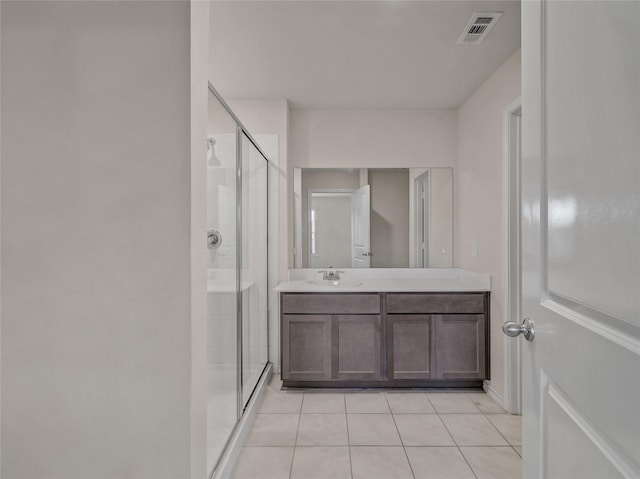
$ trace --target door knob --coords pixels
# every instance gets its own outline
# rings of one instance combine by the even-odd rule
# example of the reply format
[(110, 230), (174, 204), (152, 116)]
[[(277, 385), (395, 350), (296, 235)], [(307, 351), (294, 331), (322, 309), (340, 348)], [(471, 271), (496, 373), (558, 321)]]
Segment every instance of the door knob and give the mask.
[(533, 341), (535, 333), (534, 328), (534, 322), (529, 318), (525, 318), (521, 324), (511, 321), (503, 323), (502, 328), (503, 332), (508, 336), (512, 337), (516, 337), (521, 334), (523, 335), (526, 340), (530, 342)]

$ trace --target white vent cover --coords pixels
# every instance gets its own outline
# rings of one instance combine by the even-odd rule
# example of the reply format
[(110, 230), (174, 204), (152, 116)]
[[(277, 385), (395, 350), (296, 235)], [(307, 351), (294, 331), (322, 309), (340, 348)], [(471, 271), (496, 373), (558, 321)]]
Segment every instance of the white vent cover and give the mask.
[(498, 20), (502, 14), (502, 12), (475, 12), (470, 19), (462, 33), (458, 39), (456, 44), (480, 44)]

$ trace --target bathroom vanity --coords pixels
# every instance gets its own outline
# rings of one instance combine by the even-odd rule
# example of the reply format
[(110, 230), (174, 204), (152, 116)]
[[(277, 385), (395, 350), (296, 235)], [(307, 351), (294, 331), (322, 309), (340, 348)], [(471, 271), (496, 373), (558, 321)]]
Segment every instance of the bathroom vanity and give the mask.
[[(454, 269), (440, 270), (410, 270), (409, 277), (398, 270), (384, 270), (385, 278), (378, 278), (373, 270), (362, 273), (350, 269), (342, 285), (328, 286), (319, 281), (300, 279), (280, 284), (277, 289), (280, 293), (281, 358), (282, 378), (284, 387), (479, 387), (489, 376), (489, 298), (490, 282), (488, 276)], [(301, 276), (305, 270), (294, 270)]]

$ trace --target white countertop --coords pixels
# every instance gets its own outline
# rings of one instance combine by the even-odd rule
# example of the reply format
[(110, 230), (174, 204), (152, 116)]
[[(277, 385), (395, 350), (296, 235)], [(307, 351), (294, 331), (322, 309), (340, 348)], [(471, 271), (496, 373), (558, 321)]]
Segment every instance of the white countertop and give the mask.
[(315, 270), (299, 269), (289, 271), (289, 281), (281, 283), (274, 289), (279, 292), (429, 292), (475, 292), (491, 290), (491, 283), (489, 275), (454, 268), (446, 269), (419, 269), (415, 268), (399, 269), (390, 269), (381, 268), (368, 270), (354, 269), (346, 269), (340, 275), (343, 284), (336, 286), (322, 284), (322, 275)]

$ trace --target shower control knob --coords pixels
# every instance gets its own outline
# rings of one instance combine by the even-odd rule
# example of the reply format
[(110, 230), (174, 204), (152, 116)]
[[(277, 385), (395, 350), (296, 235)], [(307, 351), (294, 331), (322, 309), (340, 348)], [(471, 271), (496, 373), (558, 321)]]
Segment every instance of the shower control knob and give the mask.
[(214, 249), (220, 246), (222, 239), (221, 235), (218, 231), (214, 230), (208, 230), (207, 233), (207, 248), (210, 249)]
[(510, 337), (516, 337), (522, 334), (526, 340), (530, 342), (533, 341), (535, 335), (534, 326), (534, 322), (529, 318), (525, 318), (521, 324), (511, 321), (503, 323), (502, 329), (505, 334)]

